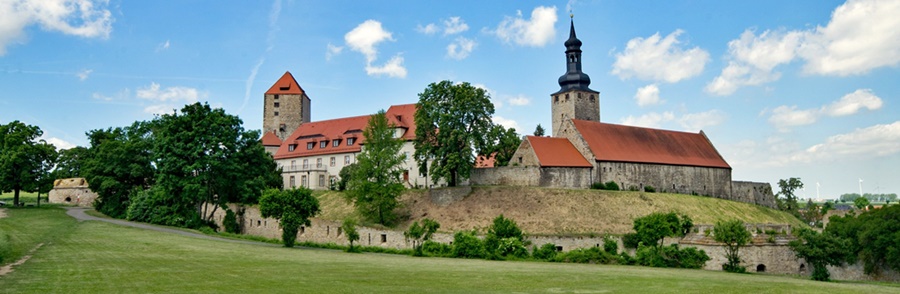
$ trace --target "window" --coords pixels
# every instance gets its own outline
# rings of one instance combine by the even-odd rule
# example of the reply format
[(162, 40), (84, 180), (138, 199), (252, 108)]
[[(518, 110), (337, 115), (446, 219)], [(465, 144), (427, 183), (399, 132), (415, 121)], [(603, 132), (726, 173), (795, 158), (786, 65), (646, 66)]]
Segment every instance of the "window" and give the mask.
[(565, 94), (565, 100), (567, 100), (568, 102), (569, 98), (569, 94), (567, 94), (569, 93)]
[(285, 132), (286, 130), (286, 125), (284, 124), (280, 124), (279, 127), (279, 131), (281, 132)]
[(386, 243), (387, 241), (387, 235), (385, 234), (381, 234), (381, 243)]
[(594, 102), (595, 101), (595, 97), (592, 93), (589, 98), (591, 102)]
[(304, 170), (309, 168), (308, 161), (308, 159), (305, 159), (304, 158), (302, 167)]
[(356, 138), (348, 138), (347, 141), (347, 146), (351, 146), (354, 145)]
[(344, 163), (345, 165), (349, 165), (350, 163), (350, 156), (348, 155), (347, 154), (344, 158)]
[(278, 102), (274, 102), (274, 107), (276, 108), (280, 107), (280, 103)]
[(403, 177), (404, 181), (409, 181), (409, 170), (404, 170), (403, 173)]
[(307, 145), (307, 149), (310, 150), (312, 150), (314, 146), (314, 142), (309, 142)]
[(274, 97), (275, 100), (278, 100), (279, 99), (279, 95), (277, 94), (275, 94)]
[(320, 148), (324, 148), (327, 147), (327, 143), (329, 142), (325, 141), (321, 141), (320, 144)]
[(323, 166), (322, 162), (322, 158), (317, 158), (316, 165), (317, 168), (321, 168)]
[(308, 182), (307, 177), (308, 176), (305, 175), (301, 176), (301, 186), (304, 187), (308, 187)]
[(335, 147), (339, 147), (340, 145), (340, 140), (338, 139), (336, 139), (331, 142), (333, 142), (332, 146)]
[(295, 144), (290, 144), (288, 150), (289, 148), (289, 152), (290, 152), (294, 151), (297, 145)]
[(319, 175), (318, 180), (318, 186), (321, 187), (325, 187), (325, 175)]
[(296, 170), (296, 164), (295, 166), (296, 161), (294, 160), (291, 161), (290, 169), (292, 170)]
[(559, 102), (559, 97), (560, 96), (556, 95), (554, 97), (554, 102)]
[(332, 187), (336, 184), (337, 180), (336, 181), (336, 176), (329, 176), (329, 183)]
[(274, 114), (274, 116), (279, 116), (279, 112), (277, 111), (275, 111)]
[(336, 158), (334, 157), (330, 157), (330, 166), (334, 167), (336, 163)]
[(291, 188), (292, 188), (296, 187), (295, 178), (295, 176), (290, 176), (289, 180), (289, 184)]

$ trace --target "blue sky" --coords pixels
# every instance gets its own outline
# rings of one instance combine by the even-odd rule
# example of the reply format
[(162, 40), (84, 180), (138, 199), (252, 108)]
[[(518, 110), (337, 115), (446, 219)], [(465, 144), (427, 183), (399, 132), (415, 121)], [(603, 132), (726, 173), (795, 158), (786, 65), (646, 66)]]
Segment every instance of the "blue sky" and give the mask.
[(263, 93), (286, 71), (290, 71), (312, 99), (312, 120), (369, 114), (394, 104), (414, 103), (427, 84), (445, 79), (468, 82), (488, 89), (497, 107), (495, 121), (529, 135), (538, 123), (550, 130), (549, 94), (558, 90), (557, 79), (565, 70), (564, 46), (571, 10), (583, 48), (584, 71), (592, 77), (592, 88), (601, 92), (601, 121), (693, 132), (703, 130), (733, 168), (734, 180), (770, 181), (799, 176), (807, 185), (801, 196), (816, 197), (816, 182), (822, 199), (859, 191), (860, 178), (865, 193), (900, 193), (900, 108), (897, 104), (900, 87), (900, 2), (896, 1), (456, 1), (166, 1), (0, 0), (0, 122), (19, 120), (42, 127), (46, 140), (64, 148), (87, 143), (85, 131), (121, 126), (200, 100), (242, 117), (246, 129), (261, 129)]

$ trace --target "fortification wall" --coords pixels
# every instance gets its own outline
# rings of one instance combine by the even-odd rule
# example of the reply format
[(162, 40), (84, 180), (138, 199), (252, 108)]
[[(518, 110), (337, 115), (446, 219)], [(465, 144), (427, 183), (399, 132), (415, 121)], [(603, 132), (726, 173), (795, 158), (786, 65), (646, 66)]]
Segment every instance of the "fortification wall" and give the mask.
[(476, 185), (526, 186), (541, 187), (564, 188), (589, 188), (592, 179), (590, 168), (541, 167), (531, 166), (505, 166), (507, 167), (485, 168), (474, 169), (469, 180), (469, 184)]
[(624, 191), (632, 187), (642, 190), (647, 186), (653, 186), (657, 192), (706, 195), (726, 199), (731, 195), (731, 169), (685, 166), (617, 162), (600, 162), (598, 173), (599, 182), (615, 181)]
[(771, 185), (768, 183), (755, 182), (739, 181), (732, 181), (732, 193), (730, 200), (754, 204), (775, 209), (777, 206)]

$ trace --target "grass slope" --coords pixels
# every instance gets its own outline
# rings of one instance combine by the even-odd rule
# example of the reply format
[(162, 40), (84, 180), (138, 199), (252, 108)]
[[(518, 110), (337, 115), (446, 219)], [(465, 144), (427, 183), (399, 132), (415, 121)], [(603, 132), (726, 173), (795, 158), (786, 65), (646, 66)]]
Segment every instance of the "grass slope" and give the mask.
[(67, 216), (57, 205), (43, 205), (39, 208), (35, 207), (15, 208), (4, 208), (7, 217), (0, 219), (0, 238), (6, 238), (0, 242), (6, 242), (7, 248), (0, 248), (0, 264), (6, 264), (14, 262), (41, 243), (47, 244), (60, 237), (69, 234), (75, 225), (71, 217)]
[[(0, 279), (0, 293), (175, 293), (195, 292), (232, 293), (350, 293), (373, 292), (412, 292), (416, 291), (461, 293), (512, 292), (534, 293), (545, 292), (746, 293), (896, 293), (900, 288), (889, 285), (882, 285), (814, 282), (789, 277), (636, 267), (532, 262), (513, 262), (413, 257), (381, 254), (352, 254), (329, 250), (295, 249), (238, 244), (187, 237), (91, 221), (75, 224), (74, 220), (56, 223), (73, 231), (39, 249), (31, 260)], [(9, 224), (21, 224), (27, 216), (18, 213), (11, 218), (0, 221)]]
[[(667, 212), (671, 211), (687, 214), (698, 224), (713, 224), (719, 220), (738, 219), (748, 223), (777, 223), (804, 226), (800, 221), (787, 213), (754, 205), (708, 197), (678, 194), (614, 191), (558, 189), (531, 187), (489, 187), (473, 187), (473, 192), (464, 199), (445, 207), (434, 205), (423, 190), (410, 190), (400, 199), (404, 206), (401, 213), (409, 215), (411, 219), (397, 226), (403, 229), (413, 221), (426, 217), (437, 220), (441, 225), (441, 231), (456, 231), (487, 227), (496, 216), (502, 214), (515, 220), (526, 233), (533, 234), (623, 234), (632, 231), (632, 219), (656, 212)], [(337, 192), (317, 193), (323, 208), (320, 218), (339, 220), (349, 216), (356, 216), (352, 206), (343, 199), (343, 193)]]

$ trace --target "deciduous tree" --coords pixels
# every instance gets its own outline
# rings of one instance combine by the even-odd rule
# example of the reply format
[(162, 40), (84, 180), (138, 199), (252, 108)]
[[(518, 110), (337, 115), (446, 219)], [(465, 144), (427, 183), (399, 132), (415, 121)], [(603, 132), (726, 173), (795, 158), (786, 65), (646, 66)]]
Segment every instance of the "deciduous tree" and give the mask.
[(726, 257), (728, 261), (727, 264), (723, 264), (723, 270), (731, 272), (745, 272), (746, 269), (740, 265), (741, 260), (739, 253), (740, 248), (750, 242), (751, 234), (740, 220), (718, 221), (714, 228), (714, 240), (725, 244)]
[[(487, 92), (468, 83), (455, 84), (447, 80), (436, 83), (432, 83), (420, 94), (415, 118), (416, 126), (415, 156), (421, 173), (429, 173), (434, 183), (444, 178), (450, 186), (456, 186), (461, 180), (469, 178), (474, 165), (476, 154), (485, 154), (490, 145), (489, 134), (493, 127), (491, 117), (494, 112), (494, 107)], [(432, 159), (430, 171), (427, 163)]]
[(636, 237), (644, 246), (661, 247), (664, 237), (679, 236), (683, 236), (689, 231), (693, 224), (690, 218), (684, 214), (680, 217), (673, 212), (667, 213), (656, 212), (643, 217), (635, 219), (633, 223), (633, 228), (636, 233)]
[(506, 166), (521, 143), (522, 139), (516, 132), (515, 128), (505, 129), (503, 126), (495, 125), (490, 134), (492, 140), (491, 144), (484, 155), (490, 154), (494, 154), (495, 158), (495, 166)]
[(269, 189), (265, 191), (259, 201), (259, 208), (263, 217), (271, 217), (279, 220), (280, 225), (282, 229), (282, 240), (285, 247), (293, 247), (296, 240), (297, 234), (300, 226), (308, 226), (312, 223), (308, 220), (319, 212), (319, 204), (317, 198), (312, 196), (312, 191), (303, 187), (294, 189), (287, 190)]
[(343, 222), (341, 227), (346, 237), (350, 244), (347, 252), (357, 252), (354, 248), (354, 242), (359, 240), (360, 236), (356, 228), (356, 221), (350, 218), (346, 218)]
[(426, 241), (430, 240), (432, 235), (440, 228), (440, 224), (433, 220), (427, 218), (423, 218), (420, 226), (419, 221), (415, 221), (408, 229), (404, 234), (405, 238), (409, 238), (414, 240), (414, 255), (418, 256), (422, 256), (422, 244)]
[(95, 207), (98, 211), (115, 218), (125, 218), (130, 204), (130, 199), (139, 192), (150, 187), (155, 182), (156, 169), (153, 163), (152, 138), (151, 126), (148, 122), (138, 121), (127, 127), (91, 130), (87, 134), (90, 147), (82, 159), (82, 172), (94, 192), (98, 194)]
[(797, 196), (794, 194), (796, 190), (803, 188), (803, 184), (799, 178), (792, 177), (786, 180), (784, 179), (779, 180), (778, 185), (780, 189), (778, 195), (782, 197), (780, 204), (781, 209), (789, 212), (795, 215), (797, 215), (798, 204), (797, 200)]
[(39, 127), (25, 124), (19, 121), (15, 121), (0, 126), (0, 191), (12, 191), (14, 195), (13, 205), (19, 205), (20, 191), (25, 190), (36, 191), (39, 186), (38, 182), (44, 173), (48, 172), (56, 156), (56, 151), (54, 146), (39, 138), (43, 133)]
[(382, 110), (371, 117), (367, 126), (363, 133), (365, 140), (363, 150), (357, 157), (357, 166), (350, 178), (346, 195), (355, 205), (358, 211), (364, 216), (381, 224), (386, 224), (394, 220), (393, 211), (399, 203), (397, 199), (403, 192), (405, 188), (401, 180), (402, 171), (400, 167), (406, 157), (400, 151), (403, 141), (394, 137), (394, 126), (388, 122), (385, 112)]
[(827, 269), (826, 265), (839, 266), (845, 261), (851, 247), (848, 241), (832, 234), (825, 233), (821, 233), (801, 227), (797, 233), (798, 239), (790, 242), (789, 246), (794, 250), (797, 257), (802, 258), (813, 267), (812, 279), (820, 281), (829, 281), (830, 275)]

